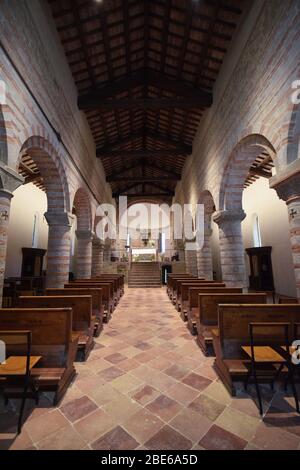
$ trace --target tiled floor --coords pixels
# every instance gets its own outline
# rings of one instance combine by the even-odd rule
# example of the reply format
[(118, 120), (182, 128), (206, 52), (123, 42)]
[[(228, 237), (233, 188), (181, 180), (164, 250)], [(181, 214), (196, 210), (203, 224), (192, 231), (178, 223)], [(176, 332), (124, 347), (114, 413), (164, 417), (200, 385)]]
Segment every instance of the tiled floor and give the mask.
[(58, 408), (53, 408), (48, 396), (43, 396), (38, 408), (28, 406), (27, 419), (21, 435), (16, 438), (15, 433), (16, 415), (14, 411), (16, 403), (12, 403), (6, 408), (0, 402), (0, 449), (185, 449), (300, 449), (300, 419), (294, 412), (294, 405), (291, 398), (285, 398), (279, 390), (273, 395), (267, 386), (264, 395), (265, 406), (268, 411), (263, 422), (259, 417), (257, 408), (252, 398), (241, 391), (237, 398), (231, 398), (216, 376), (212, 367), (213, 359), (204, 357), (169, 300), (164, 289), (127, 289), (109, 324), (105, 328), (87, 362), (76, 364), (78, 375)]

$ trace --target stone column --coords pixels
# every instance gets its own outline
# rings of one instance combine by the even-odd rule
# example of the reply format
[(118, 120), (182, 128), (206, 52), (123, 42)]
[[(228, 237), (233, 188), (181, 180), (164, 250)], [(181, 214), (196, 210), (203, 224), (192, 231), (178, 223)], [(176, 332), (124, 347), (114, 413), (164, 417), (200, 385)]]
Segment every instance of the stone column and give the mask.
[(246, 272), (244, 250), (241, 227), (241, 223), (246, 216), (245, 212), (242, 210), (228, 210), (216, 212), (213, 216), (213, 220), (219, 227), (220, 255), (221, 259), (222, 279), (228, 287), (246, 287)]
[(92, 246), (93, 232), (89, 230), (76, 230), (77, 244), (77, 254), (76, 275), (77, 279), (87, 279), (91, 277), (92, 257)]
[(102, 241), (98, 238), (94, 236), (92, 243), (92, 277), (100, 276), (103, 272), (103, 259), (104, 245)]
[(24, 179), (13, 170), (7, 167), (0, 162), (0, 234), (0, 304), (2, 307), (3, 287), (5, 274), (7, 249), (9, 220), (10, 214), (11, 200), (13, 196), (13, 192), (23, 183)]
[(195, 250), (185, 250), (185, 254), (186, 270), (189, 273), (196, 276), (198, 275), (197, 264), (197, 251)]
[(47, 288), (62, 288), (69, 280), (70, 259), (71, 241), (71, 229), (74, 219), (73, 215), (65, 212), (61, 213), (56, 213), (48, 212), (44, 214), (49, 226), (48, 240), (47, 261), (46, 282)]
[(271, 179), (270, 187), (275, 189), (280, 199), (284, 200), (286, 203), (288, 211), (290, 228), (290, 236), (296, 283), (297, 297), (300, 300), (300, 172), (286, 178), (285, 174), (280, 182), (281, 175), (277, 175)]
[(0, 189), (0, 295), (0, 301), (2, 306), (2, 296), (5, 273), (6, 261), (8, 234), (9, 219), (11, 202), (13, 195), (10, 191), (3, 190), (5, 189)]
[(211, 239), (212, 230), (209, 224), (205, 224), (204, 231), (204, 241), (203, 246), (201, 250), (197, 250), (197, 269), (199, 277), (203, 277), (208, 280), (213, 280), (213, 264), (212, 260)]

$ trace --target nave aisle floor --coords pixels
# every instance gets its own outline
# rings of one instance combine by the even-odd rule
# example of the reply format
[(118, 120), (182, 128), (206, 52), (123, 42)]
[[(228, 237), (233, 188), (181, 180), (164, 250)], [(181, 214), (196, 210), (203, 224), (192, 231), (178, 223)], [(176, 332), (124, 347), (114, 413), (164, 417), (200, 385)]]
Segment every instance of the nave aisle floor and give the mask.
[(300, 418), (294, 412), (293, 399), (286, 398), (279, 392), (272, 394), (269, 387), (264, 388), (265, 405), (268, 411), (263, 422), (259, 417), (258, 411), (253, 399), (241, 391), (237, 398), (231, 398), (216, 376), (212, 367), (213, 359), (204, 357), (167, 296), (164, 288), (157, 289), (127, 289), (110, 322), (105, 328), (87, 362), (76, 364), (78, 375), (58, 408), (53, 408), (46, 394), (42, 397), (38, 409), (28, 406), (26, 422), (21, 435), (15, 439), (16, 416), (13, 402), (6, 408), (0, 402), (0, 449), (185, 449), (300, 449)]

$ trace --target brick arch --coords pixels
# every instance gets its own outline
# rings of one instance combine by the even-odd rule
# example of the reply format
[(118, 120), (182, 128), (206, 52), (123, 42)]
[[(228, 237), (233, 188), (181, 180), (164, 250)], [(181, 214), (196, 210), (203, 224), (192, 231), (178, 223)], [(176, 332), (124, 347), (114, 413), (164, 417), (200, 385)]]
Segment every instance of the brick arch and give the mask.
[(36, 164), (43, 178), (46, 189), (48, 208), (48, 212), (56, 213), (59, 212), (70, 212), (70, 205), (69, 188), (66, 175), (65, 170), (62, 164), (62, 160), (61, 156), (52, 144), (44, 137), (35, 135), (30, 137), (23, 143), (17, 163), (17, 168), (18, 168), (21, 160), (24, 155), (29, 155)]
[(244, 183), (251, 165), (259, 154), (263, 151), (267, 152), (274, 161), (276, 154), (275, 149), (267, 138), (259, 134), (252, 134), (243, 138), (234, 148), (228, 159), (221, 182), (219, 200), (219, 210), (237, 210), (242, 209), (242, 196), (244, 187)]
[(73, 202), (73, 206), (75, 209), (77, 220), (77, 231), (85, 231), (92, 230), (93, 225), (92, 224), (92, 211), (91, 204), (89, 196), (87, 192), (84, 188), (78, 188), (75, 194)]

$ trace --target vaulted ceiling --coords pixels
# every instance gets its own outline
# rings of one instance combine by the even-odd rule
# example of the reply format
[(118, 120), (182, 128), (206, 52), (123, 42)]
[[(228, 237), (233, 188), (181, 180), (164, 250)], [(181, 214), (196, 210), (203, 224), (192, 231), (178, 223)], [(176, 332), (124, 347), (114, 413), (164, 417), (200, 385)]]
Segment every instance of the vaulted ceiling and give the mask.
[(78, 106), (86, 115), (97, 146), (96, 157), (101, 159), (114, 196), (122, 194), (141, 196), (173, 195), (177, 183), (180, 179), (185, 160), (192, 151), (193, 139), (203, 112), (213, 103), (213, 86), (217, 78), (231, 40), (246, 4), (244, 0), (48, 0), (66, 56), (78, 90)]

